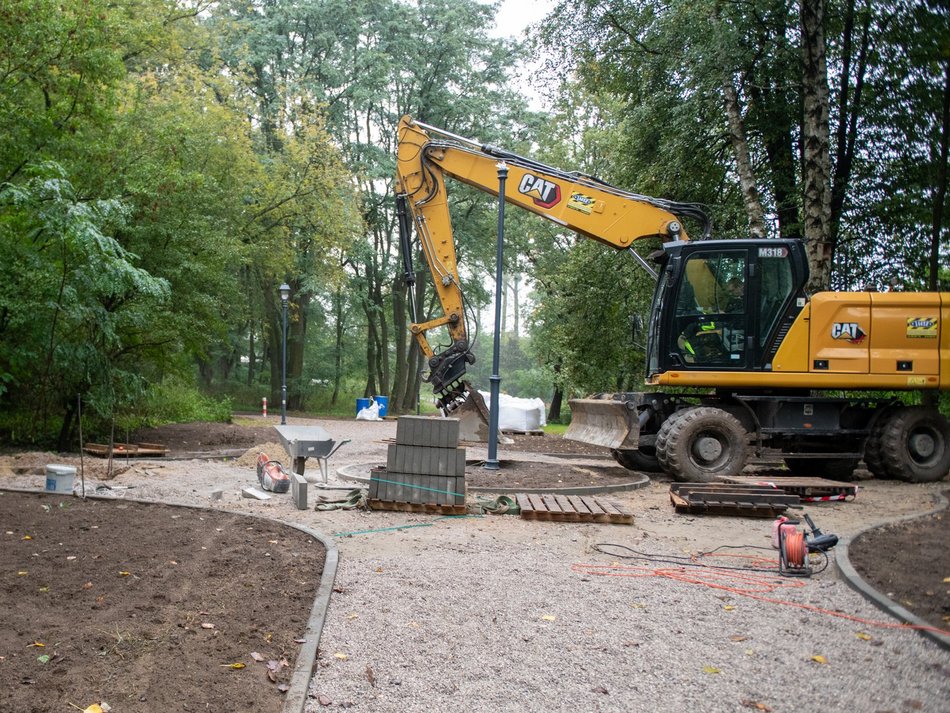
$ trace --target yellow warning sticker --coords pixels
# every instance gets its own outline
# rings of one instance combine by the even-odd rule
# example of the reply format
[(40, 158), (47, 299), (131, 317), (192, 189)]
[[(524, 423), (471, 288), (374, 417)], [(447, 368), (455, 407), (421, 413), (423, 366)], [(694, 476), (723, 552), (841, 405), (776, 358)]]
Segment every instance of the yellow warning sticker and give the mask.
[(914, 338), (936, 339), (938, 335), (938, 321), (936, 317), (913, 317), (907, 319), (907, 338)]
[(578, 192), (573, 192), (567, 204), (567, 207), (585, 214), (590, 215), (592, 212), (595, 202), (594, 198)]

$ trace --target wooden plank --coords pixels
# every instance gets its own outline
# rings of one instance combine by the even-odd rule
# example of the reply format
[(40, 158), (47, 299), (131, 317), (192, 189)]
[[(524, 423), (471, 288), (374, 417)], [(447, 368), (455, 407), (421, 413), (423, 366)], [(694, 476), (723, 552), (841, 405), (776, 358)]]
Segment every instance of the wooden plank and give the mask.
[(554, 495), (555, 499), (562, 512), (563, 518), (567, 521), (575, 522), (580, 521), (580, 517), (566, 496), (562, 495)]
[(772, 487), (802, 497), (817, 498), (826, 497), (853, 498), (857, 496), (858, 485), (853, 483), (832, 480), (816, 477), (779, 476), (763, 478), (759, 476), (720, 476), (719, 479), (725, 483), (737, 484), (760, 487)]
[(779, 503), (787, 505), (798, 505), (801, 499), (796, 495), (784, 494), (771, 496), (756, 494), (752, 495), (743, 493), (699, 494), (686, 494), (685, 499), (692, 503), (705, 502), (709, 504), (718, 503), (735, 503), (739, 502), (758, 503)]
[(608, 515), (608, 519), (611, 523), (618, 524), (633, 524), (633, 515), (614, 502), (607, 500), (594, 498)]
[(606, 513), (595, 498), (587, 496), (581, 496), (581, 499), (591, 512), (595, 522), (609, 522), (609, 517), (607, 511)]
[(579, 517), (580, 521), (585, 522), (591, 522), (595, 520), (593, 514), (582, 500), (580, 496), (575, 495), (567, 496), (570, 503)]
[(735, 484), (729, 485), (702, 486), (694, 484), (672, 484), (670, 488), (680, 493), (745, 493), (765, 495), (781, 495), (786, 494), (784, 490), (772, 488), (762, 487), (744, 486)]
[(416, 503), (400, 502), (380, 500), (369, 500), (367, 503), (370, 509), (377, 510), (449, 515), (463, 515), (467, 514), (467, 506), (463, 505), (444, 505), (428, 503)]
[(593, 521), (617, 524), (633, 524), (633, 516), (619, 504), (591, 497), (542, 494), (516, 494), (515, 499), (520, 508), (523, 519), (562, 522)]
[(516, 494), (515, 499), (521, 513), (522, 518), (531, 520), (536, 519), (535, 511), (527, 495), (523, 494)]
[(540, 496), (529, 492), (528, 497), (532, 507), (536, 513), (538, 519), (548, 520), (551, 519), (551, 513), (549, 512)]

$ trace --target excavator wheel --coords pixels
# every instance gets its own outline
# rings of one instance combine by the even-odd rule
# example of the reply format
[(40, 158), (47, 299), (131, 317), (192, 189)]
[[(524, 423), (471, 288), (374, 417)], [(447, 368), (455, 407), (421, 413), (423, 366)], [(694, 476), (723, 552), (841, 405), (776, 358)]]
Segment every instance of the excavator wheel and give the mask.
[(657, 460), (663, 472), (670, 472), (671, 466), (667, 458), (667, 441), (672, 428), (672, 423), (683, 415), (689, 409), (684, 409), (673, 412), (661, 425), (657, 434), (655, 452), (656, 450)]
[(950, 422), (934, 408), (921, 406), (901, 407), (888, 417), (883, 426), (881, 442), (881, 458), (888, 473), (900, 479), (912, 482), (935, 482), (946, 476), (950, 470)]
[(783, 459), (789, 471), (794, 475), (809, 476), (819, 476), (834, 480), (850, 481), (860, 460), (853, 458), (801, 458), (787, 457)]
[(886, 413), (873, 427), (870, 434), (867, 439), (864, 452), (864, 460), (868, 469), (876, 479), (894, 479), (895, 476), (891, 474), (885, 466), (883, 458), (883, 438), (884, 426), (887, 421)]
[(624, 450), (612, 449), (611, 454), (617, 463), (629, 470), (654, 473), (659, 473), (664, 471), (658, 460), (656, 454), (656, 449), (651, 447), (644, 447), (637, 450)]
[(720, 475), (737, 475), (744, 467), (748, 457), (748, 435), (740, 421), (729, 413), (716, 407), (700, 406), (679, 411), (675, 418), (667, 419), (661, 427), (657, 439), (657, 456), (659, 461), (675, 480), (685, 482), (710, 482)]

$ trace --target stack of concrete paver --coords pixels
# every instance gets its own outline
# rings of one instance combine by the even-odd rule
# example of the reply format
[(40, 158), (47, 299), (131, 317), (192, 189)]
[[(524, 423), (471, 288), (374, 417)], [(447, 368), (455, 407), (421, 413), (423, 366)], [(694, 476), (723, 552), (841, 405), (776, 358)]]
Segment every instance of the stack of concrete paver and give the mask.
[(444, 419), (415, 416), (400, 416), (397, 422), (396, 444), (389, 444), (386, 468), (373, 468), (368, 496), (371, 501), (465, 506), (465, 449), (458, 447), (459, 423), (458, 419)]

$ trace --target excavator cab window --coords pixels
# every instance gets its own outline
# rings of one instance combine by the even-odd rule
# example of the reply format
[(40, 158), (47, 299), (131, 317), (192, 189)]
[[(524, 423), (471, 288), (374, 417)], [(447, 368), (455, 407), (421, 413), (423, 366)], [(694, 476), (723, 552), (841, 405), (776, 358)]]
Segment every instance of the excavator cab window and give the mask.
[(747, 330), (747, 250), (712, 252), (695, 252), (687, 257), (674, 310), (674, 332), (677, 336), (673, 345), (674, 359), (689, 367), (741, 368), (746, 366), (745, 337)]
[(656, 290), (649, 334), (648, 365), (650, 375), (669, 370), (693, 370), (767, 369), (781, 337), (805, 303), (803, 288), (808, 276), (805, 254), (796, 240), (730, 240), (689, 243), (671, 243), (667, 245)]

